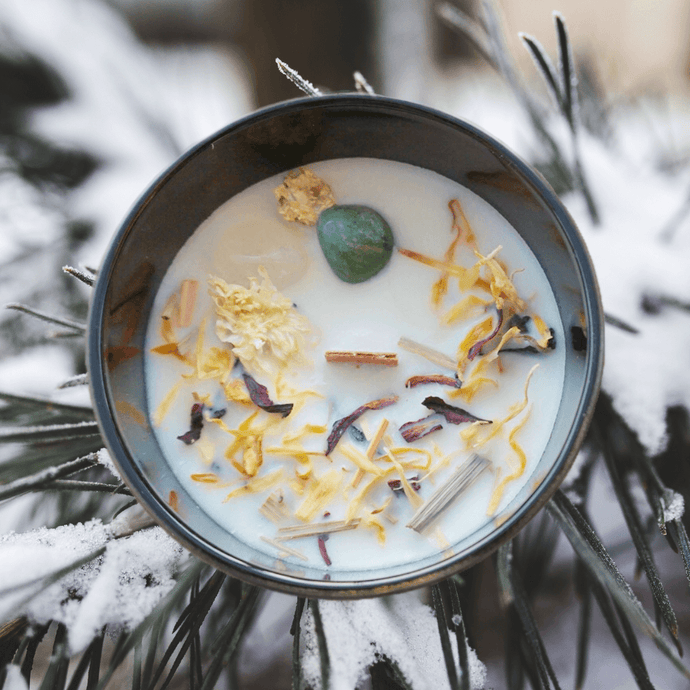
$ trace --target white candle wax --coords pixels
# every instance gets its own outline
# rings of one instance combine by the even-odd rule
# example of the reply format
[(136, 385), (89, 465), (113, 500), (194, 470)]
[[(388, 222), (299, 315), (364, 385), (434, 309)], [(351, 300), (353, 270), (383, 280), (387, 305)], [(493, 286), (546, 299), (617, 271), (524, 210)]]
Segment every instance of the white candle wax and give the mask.
[[(391, 490), (387, 481), (400, 479), (385, 457), (374, 462), (389, 473), (377, 480), (362, 502), (358, 514), (362, 522), (358, 528), (330, 535), (326, 553), (338, 570), (363, 570), (410, 562), (435, 554), (446, 544), (454, 545), (496, 517), (524, 485), (537, 479), (532, 475), (549, 438), (561, 397), (564, 367), (564, 336), (553, 293), (539, 264), (522, 239), (498, 212), (469, 190), (437, 174), (407, 164), (358, 158), (322, 162), (309, 167), (332, 187), (338, 204), (357, 204), (373, 208), (385, 218), (393, 230), (396, 248), (388, 265), (373, 278), (358, 284), (345, 283), (334, 275), (321, 252), (314, 229), (285, 221), (277, 212), (273, 189), (283, 181), (283, 175), (266, 180), (232, 198), (213, 213), (184, 245), (165, 276), (155, 301), (147, 333), (146, 388), (157, 440), (172, 469), (204, 511), (227, 530), (256, 549), (298, 563), (302, 560), (265, 541), (280, 538), (282, 528), (303, 523), (293, 515), (306, 497), (298, 493), (295, 470), (306, 473), (306, 465), (289, 456), (268, 452), (309, 423), (327, 430), (306, 435), (297, 442), (307, 451), (322, 453), (333, 424), (367, 402), (394, 395), (400, 398), (393, 406), (365, 412), (354, 426), (367, 431), (367, 442), (357, 441), (348, 429), (330, 456), (310, 455), (312, 479), (336, 469), (343, 477), (335, 498), (311, 520), (316, 523), (343, 520), (354, 497), (375, 477), (366, 473), (356, 488), (352, 486), (357, 470), (347, 451), (366, 453), (369, 440), (386, 418), (388, 439), (379, 448), (376, 457), (393, 447), (423, 450), (394, 457), (420, 461), (404, 475), (419, 478), (419, 502), (425, 501), (474, 450), (462, 433), (470, 424), (453, 425), (438, 417), (444, 428), (409, 444), (399, 435), (399, 426), (431, 414), (420, 402), (432, 395), (496, 424), (525, 399), (527, 374), (537, 364), (528, 386), (528, 405), (477, 451), (492, 463), (489, 470), (422, 535), (406, 526), (416, 509), (406, 494)], [(246, 287), (262, 266), (281, 294), (290, 299), (312, 328), (303, 364), (293, 364), (281, 375), (293, 390), (315, 392), (321, 397), (281, 397), (274, 377), (251, 371), (276, 403), (305, 402), (278, 424), (280, 416), (260, 411), (254, 421), (269, 420), (277, 427), (262, 437), (263, 461), (253, 480), (243, 476), (225, 456), (243, 422), (259, 408), (226, 401), (218, 378), (199, 379), (192, 367), (173, 356), (149, 352), (163, 344), (160, 318), (169, 300), (184, 280), (198, 281), (199, 288), (190, 325), (177, 331), (193, 354), (200, 324), (204, 324), (203, 348), (230, 349), (216, 337), (214, 304), (207, 292), (209, 275)], [(455, 358), (458, 346), (471, 328), (496, 312), (492, 305), (453, 325), (442, 324), (441, 316), (464, 296), (452, 278), (441, 308), (432, 309), (431, 288), (442, 272), (398, 252), (399, 247), (442, 261), (453, 237), (448, 201), (458, 199), (475, 234), (478, 251), (485, 256), (496, 249), (530, 315), (538, 315), (553, 331), (556, 348), (534, 354), (504, 353), (486, 371), (499, 385), (486, 384), (467, 402), (451, 387), (432, 384), (405, 389), (405, 381), (414, 375), (454, 374), (398, 346), (402, 336)], [(279, 485), (224, 501), (228, 492), (283, 468), (281, 486), (288, 515), (276, 525), (259, 510)], [(176, 438), (189, 429), (193, 394), (207, 399), (205, 414), (227, 407), (221, 426), (206, 419), (198, 442), (189, 446)], [(325, 351), (397, 352), (398, 367), (327, 363)], [(328, 568), (316, 536), (283, 542), (315, 567)], [(521, 463), (515, 444), (525, 453), (526, 465), (520, 476), (506, 484), (496, 511), (486, 514), (497, 484)], [(458, 250), (457, 262), (469, 267), (478, 259), (468, 247)], [(194, 481), (191, 476), (211, 478), (212, 482)], [(419, 467), (429, 457), (428, 469)]]

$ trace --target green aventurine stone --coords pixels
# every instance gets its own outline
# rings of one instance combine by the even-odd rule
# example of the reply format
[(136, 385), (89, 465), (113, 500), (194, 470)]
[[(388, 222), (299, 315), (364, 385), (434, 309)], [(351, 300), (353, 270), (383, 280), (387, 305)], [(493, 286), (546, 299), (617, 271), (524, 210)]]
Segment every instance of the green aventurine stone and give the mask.
[(359, 283), (367, 280), (382, 270), (388, 262), (393, 251), (394, 239), (391, 228), (379, 213), (368, 207), (356, 205), (336, 205), (321, 212), (317, 224), (317, 231), (319, 242), (325, 257), (335, 274), (342, 280), (349, 283)]

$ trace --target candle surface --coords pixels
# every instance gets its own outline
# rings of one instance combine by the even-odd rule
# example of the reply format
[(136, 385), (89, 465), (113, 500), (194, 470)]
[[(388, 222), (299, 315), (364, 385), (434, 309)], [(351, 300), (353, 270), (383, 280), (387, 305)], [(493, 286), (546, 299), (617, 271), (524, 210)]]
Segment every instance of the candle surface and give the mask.
[[(147, 333), (145, 372), (150, 418), (159, 444), (173, 471), (205, 513), (253, 548), (289, 562), (327, 570), (330, 562), (340, 570), (363, 570), (413, 562), (449, 548), (495, 518), (526, 484), (539, 479), (532, 474), (549, 439), (561, 398), (565, 357), (564, 334), (553, 292), (537, 260), (509, 222), (470, 190), (433, 172), (397, 162), (356, 158), (321, 162), (308, 167), (332, 187), (338, 205), (363, 205), (378, 211), (392, 229), (395, 245), (389, 262), (374, 277), (354, 285), (337, 278), (322, 253), (315, 229), (284, 220), (278, 213), (273, 190), (285, 179), (283, 174), (254, 185), (223, 204), (189, 238), (166, 273), (154, 303)], [(288, 300), (302, 340), (299, 354), (282, 367), (261, 361), (261, 335), (256, 335), (259, 355), (236, 362), (231, 343), (221, 341), (216, 300), (208, 293), (220, 285), (249, 287), (251, 277)], [(418, 510), (474, 452), (490, 461), (488, 469), (426, 529), (420, 532), (406, 526)], [(502, 323), (500, 282), (498, 265), (521, 299), (520, 317)], [(468, 245), (466, 228), (452, 253), (450, 247), (457, 234), (448, 202), (456, 199), (477, 241)], [(368, 403), (383, 400), (391, 403), (361, 412), (328, 452), (336, 423)], [(361, 353), (385, 354), (389, 362), (347, 362), (325, 353)], [(251, 402), (250, 386), (263, 385), (266, 404), (294, 406), (268, 412)], [(457, 363), (454, 369), (431, 359), (425, 347)], [(470, 290), (459, 287), (469, 276), (453, 266), (478, 272)], [(431, 296), (445, 274), (448, 289), (434, 304)], [(458, 422), (457, 407), (482, 421)], [(317, 525), (307, 537), (295, 537), (293, 529)], [(329, 524), (347, 528), (329, 533)], [(410, 341), (423, 348), (410, 352)]]

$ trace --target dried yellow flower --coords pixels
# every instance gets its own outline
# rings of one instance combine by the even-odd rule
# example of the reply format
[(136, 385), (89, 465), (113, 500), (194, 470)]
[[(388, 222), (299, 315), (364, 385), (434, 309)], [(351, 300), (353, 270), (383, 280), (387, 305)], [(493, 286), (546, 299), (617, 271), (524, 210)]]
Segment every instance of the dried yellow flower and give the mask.
[(331, 188), (327, 183), (318, 177), (310, 169), (300, 168), (299, 171), (291, 171), (280, 186), (273, 190), (278, 204), (278, 211), (286, 220), (297, 222), (304, 225), (312, 226), (316, 224), (320, 212), (335, 205), (336, 202)]
[(261, 284), (256, 278), (251, 277), (249, 289), (239, 285), (230, 285), (220, 278), (213, 276), (209, 277), (210, 294), (215, 303), (216, 315), (216, 333), (219, 339), (232, 345), (234, 354), (250, 372), (275, 373), (300, 356), (304, 345), (305, 334), (311, 330), (308, 320), (295, 309), (291, 300), (282, 295), (271, 282), (265, 269), (261, 266), (258, 270), (262, 280)]

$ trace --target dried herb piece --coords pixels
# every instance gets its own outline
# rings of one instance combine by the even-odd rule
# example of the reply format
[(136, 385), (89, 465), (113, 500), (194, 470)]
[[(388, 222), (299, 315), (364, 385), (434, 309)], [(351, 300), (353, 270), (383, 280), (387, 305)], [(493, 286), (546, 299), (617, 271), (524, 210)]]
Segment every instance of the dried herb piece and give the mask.
[(259, 510), (265, 517), (275, 523), (279, 523), (289, 516), (289, 512), (285, 503), (282, 489), (278, 489), (270, 494), (261, 506)]
[(193, 403), (191, 410), (191, 416), (190, 429), (185, 433), (177, 438), (185, 443), (185, 444), (190, 445), (199, 440), (203, 426), (203, 411), (204, 407), (203, 403)]
[(469, 350), (467, 358), (471, 362), (481, 351), (482, 347), (495, 337), (498, 335), (503, 323), (503, 312), (502, 308), (497, 310), (498, 319), (497, 323), (493, 331), (488, 335), (473, 345)]
[(474, 453), (470, 459), (455, 471), (428, 499), (415, 513), (410, 521), (406, 526), (420, 533), (426, 530), (441, 514), (449, 505), (473, 484), (489, 466), (490, 461)]
[(487, 420), (476, 417), (464, 409), (453, 406), (439, 398), (434, 396), (429, 396), (421, 404), (436, 413), (441, 414), (450, 424), (459, 424), (469, 422), (480, 422), (488, 424), (492, 423), (491, 420)]
[(282, 184), (274, 189), (279, 213), (287, 220), (310, 226), (316, 225), (319, 215), (322, 211), (335, 205), (335, 200), (332, 190), (329, 185), (310, 170), (305, 167), (287, 174)]
[(405, 384), (405, 388), (414, 388), (420, 385), (435, 384), (451, 386), (451, 387), (458, 388), (462, 387), (462, 382), (458, 378), (437, 374), (431, 375), (418, 375), (408, 378)]
[(455, 371), (457, 367), (457, 361), (446, 355), (434, 349), (416, 342), (402, 336), (398, 342), (398, 346), (411, 353), (416, 354), (438, 365)]
[(186, 328), (191, 326), (194, 309), (196, 305), (198, 290), (198, 280), (182, 280), (180, 291), (180, 300), (176, 326), (180, 328)]
[(317, 539), (319, 551), (326, 565), (330, 566), (332, 563), (328, 554), (327, 551), (325, 542), (328, 537), (325, 535), (319, 535)]
[[(404, 493), (402, 482), (400, 479), (390, 479), (387, 483), (396, 496), (403, 495)], [(407, 479), (412, 489), (417, 492), (420, 490), (421, 486), (419, 482), (419, 475), (415, 475)]]
[(330, 363), (339, 363), (366, 364), (393, 367), (398, 365), (397, 353), (375, 352), (347, 351), (327, 351), (325, 354), (326, 361)]
[(349, 415), (335, 422), (327, 441), (327, 446), (325, 454), (327, 456), (331, 453), (346, 430), (363, 414), (368, 410), (378, 410), (390, 406), (398, 401), (398, 396), (390, 396), (384, 398), (366, 403), (358, 408)]
[(206, 473), (195, 473), (190, 475), (190, 477), (193, 481), (201, 483), (218, 483), (218, 476), (214, 473), (208, 472)]
[(334, 521), (310, 524), (306, 525), (296, 525), (278, 529), (276, 540), (279, 541), (296, 539), (350, 530), (358, 528), (361, 521), (358, 517), (348, 521)]
[(444, 427), (435, 420), (431, 420), (429, 416), (418, 420), (407, 422), (400, 427), (399, 430), (404, 439), (409, 443), (416, 441), (436, 431), (440, 430)]
[(261, 535), (260, 538), (262, 541), (272, 546), (278, 550), (281, 554), (290, 555), (298, 558), (304, 561), (308, 561), (309, 559), (297, 550), (293, 549), (282, 543), (276, 541), (265, 536)]
[(284, 417), (288, 416), (294, 407), (293, 403), (277, 404), (272, 401), (268, 393), (268, 389), (263, 385), (259, 383), (246, 372), (243, 376), (247, 390), (252, 401), (256, 405), (267, 412), (280, 414)]

